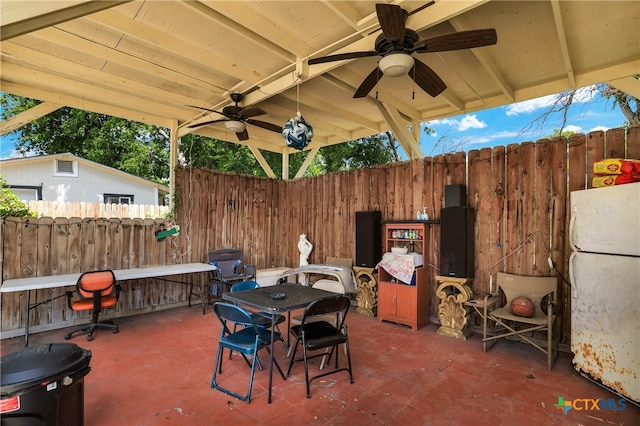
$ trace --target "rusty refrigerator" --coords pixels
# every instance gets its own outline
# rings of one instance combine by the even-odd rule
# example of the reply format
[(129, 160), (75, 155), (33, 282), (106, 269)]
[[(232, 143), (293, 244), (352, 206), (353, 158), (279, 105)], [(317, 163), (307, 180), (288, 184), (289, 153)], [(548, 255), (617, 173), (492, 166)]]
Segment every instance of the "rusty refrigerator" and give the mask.
[(571, 346), (574, 368), (582, 375), (633, 403), (640, 405), (640, 182), (616, 186), (590, 189), (571, 192), (570, 242), (573, 252), (570, 258), (569, 271), (571, 286)]

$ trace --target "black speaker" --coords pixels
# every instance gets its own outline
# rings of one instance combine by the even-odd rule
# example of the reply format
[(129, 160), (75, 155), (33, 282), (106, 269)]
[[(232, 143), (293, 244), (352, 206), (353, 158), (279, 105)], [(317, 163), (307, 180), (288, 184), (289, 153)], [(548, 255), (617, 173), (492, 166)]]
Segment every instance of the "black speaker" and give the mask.
[(462, 207), (446, 207), (441, 209), (440, 225), (441, 229), (440, 254), (440, 271), (438, 275), (462, 278), (472, 278), (474, 273), (474, 213), (472, 208), (464, 206)]
[(355, 266), (374, 268), (381, 258), (382, 251), (381, 211), (358, 211), (356, 214), (356, 221), (355, 225), (356, 231), (356, 259)]
[(450, 185), (445, 185), (445, 203), (444, 207), (459, 207), (467, 205), (467, 199), (466, 186), (461, 184), (454, 184)]

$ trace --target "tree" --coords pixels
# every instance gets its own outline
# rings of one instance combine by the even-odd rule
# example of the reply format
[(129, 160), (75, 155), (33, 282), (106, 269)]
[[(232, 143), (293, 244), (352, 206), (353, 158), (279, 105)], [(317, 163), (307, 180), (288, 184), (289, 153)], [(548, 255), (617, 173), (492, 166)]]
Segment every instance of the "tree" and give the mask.
[[(628, 121), (623, 125), (632, 126), (640, 124), (640, 100), (607, 84), (603, 83), (589, 87), (591, 96), (596, 92), (608, 100), (614, 102), (612, 108), (618, 107)], [(522, 131), (523, 133), (537, 125), (541, 127), (553, 113), (561, 113), (563, 118), (560, 129), (554, 129), (554, 135), (565, 135), (565, 128), (567, 123), (569, 110), (574, 104), (580, 89), (574, 89), (557, 94), (552, 105), (548, 108), (538, 117), (526, 126)], [(640, 74), (633, 77), (640, 81)]]
[[(169, 138), (167, 129), (101, 114), (65, 107), (26, 124), (19, 129), (16, 150), (21, 155), (48, 155), (69, 152), (75, 155), (154, 181), (166, 184), (169, 178)], [(377, 165), (400, 160), (397, 142), (391, 132), (388, 132), (321, 148), (304, 175), (309, 176)], [(234, 172), (258, 176), (267, 176), (248, 147), (195, 134), (182, 136), (179, 144), (180, 162), (194, 167)], [(0, 99), (3, 120), (39, 104), (36, 100), (5, 94), (1, 94)], [(276, 176), (282, 176), (282, 157), (280, 153), (260, 151)], [(292, 153), (289, 158), (290, 170), (299, 170), (310, 151)]]
[[(75, 155), (160, 183), (167, 183), (169, 174), (169, 142), (163, 129), (150, 125), (67, 107), (64, 107), (47, 115), (22, 126), (19, 130), (16, 151), (23, 155), (36, 155), (55, 154), (69, 152)], [(34, 106), (39, 102), (30, 99), (3, 94), (0, 98), (3, 120)]]

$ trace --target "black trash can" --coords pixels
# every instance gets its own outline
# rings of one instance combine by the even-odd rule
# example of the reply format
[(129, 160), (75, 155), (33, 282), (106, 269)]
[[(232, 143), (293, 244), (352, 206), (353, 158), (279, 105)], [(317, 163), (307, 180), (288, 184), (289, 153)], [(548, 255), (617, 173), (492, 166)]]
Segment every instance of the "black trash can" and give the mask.
[(53, 343), (26, 348), (1, 357), (0, 362), (0, 417), (2, 426), (45, 426), (67, 426), (84, 425), (84, 377), (90, 370), (91, 351), (83, 349), (72, 343)]

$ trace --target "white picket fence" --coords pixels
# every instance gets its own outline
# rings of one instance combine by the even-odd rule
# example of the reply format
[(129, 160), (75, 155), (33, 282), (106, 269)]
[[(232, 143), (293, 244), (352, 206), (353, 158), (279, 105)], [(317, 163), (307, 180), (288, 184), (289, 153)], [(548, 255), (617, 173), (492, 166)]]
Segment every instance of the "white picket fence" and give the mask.
[(69, 217), (92, 218), (164, 218), (169, 214), (170, 210), (169, 206), (149, 205), (123, 204), (111, 204), (79, 202), (30, 201), (26, 203), (31, 211), (37, 213), (38, 217)]

